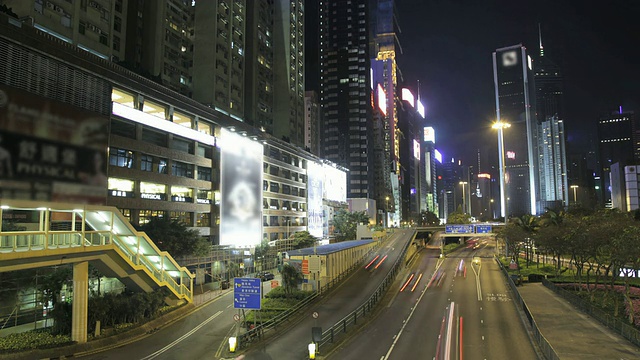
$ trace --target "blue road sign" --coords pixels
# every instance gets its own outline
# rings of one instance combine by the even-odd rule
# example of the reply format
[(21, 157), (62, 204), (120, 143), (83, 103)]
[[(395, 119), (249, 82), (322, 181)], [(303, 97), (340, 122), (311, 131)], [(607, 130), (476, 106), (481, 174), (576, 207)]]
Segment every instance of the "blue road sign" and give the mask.
[(475, 226), (476, 232), (477, 233), (492, 233), (492, 226), (487, 224), (479, 224)]
[(262, 283), (260, 278), (234, 278), (234, 308), (239, 309), (248, 309), (259, 310), (261, 307), (261, 295)]
[(448, 234), (473, 234), (474, 232), (474, 226), (471, 224), (466, 224), (462, 225), (456, 224), (454, 225), (446, 225), (445, 228), (445, 232)]

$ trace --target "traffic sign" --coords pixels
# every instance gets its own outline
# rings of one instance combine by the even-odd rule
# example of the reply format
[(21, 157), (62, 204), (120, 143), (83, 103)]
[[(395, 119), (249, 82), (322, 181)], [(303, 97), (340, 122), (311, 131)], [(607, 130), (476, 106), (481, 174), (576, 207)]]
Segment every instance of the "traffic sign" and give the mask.
[(261, 279), (257, 278), (234, 278), (234, 308), (239, 309), (248, 309), (259, 310), (261, 307)]
[(492, 226), (487, 224), (479, 224), (475, 225), (475, 232), (479, 234), (482, 233), (492, 233)]
[(312, 313), (312, 317), (315, 319), (317, 319), (319, 316), (318, 312), (313, 311), (315, 312)]
[(470, 234), (474, 233), (474, 228), (473, 224), (456, 224), (454, 225), (446, 225), (445, 228), (445, 232), (448, 234)]
[(238, 314), (234, 314), (233, 318), (235, 321), (239, 321), (240, 319), (240, 315)]

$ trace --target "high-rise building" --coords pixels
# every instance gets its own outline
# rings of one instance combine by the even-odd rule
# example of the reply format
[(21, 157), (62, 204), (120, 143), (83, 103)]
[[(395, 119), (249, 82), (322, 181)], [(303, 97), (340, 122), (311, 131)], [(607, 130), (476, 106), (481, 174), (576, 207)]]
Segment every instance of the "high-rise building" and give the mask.
[(267, 0), (257, 0), (252, 2), (246, 8), (246, 33), (244, 85), (245, 103), (244, 120), (253, 126), (273, 135), (274, 130), (274, 101), (276, 94), (274, 81), (275, 75), (275, 57), (273, 41), (273, 27), (274, 19), (271, 2)]
[(321, 113), (319, 110), (319, 101), (317, 91), (305, 91), (305, 140), (304, 144), (306, 149), (317, 156), (320, 154), (320, 137)]
[(305, 146), (305, 130), (304, 105), (305, 99), (304, 62), (304, 0), (270, 0), (269, 2), (275, 2), (274, 17), (274, 61), (274, 82), (277, 90), (274, 95), (274, 123), (273, 134), (279, 138), (285, 138), (293, 144), (301, 147)]
[(619, 163), (621, 168), (628, 165), (640, 164), (639, 144), (638, 134), (640, 127), (633, 111), (625, 111), (621, 108), (617, 111), (600, 117), (598, 124), (598, 145), (600, 165), (600, 184), (602, 191), (602, 201), (606, 204), (610, 204), (611, 197), (610, 169), (612, 164)]
[[(245, 0), (235, 1), (197, 1), (195, 9), (195, 28), (193, 62), (193, 98), (198, 101), (217, 110), (221, 113), (237, 120), (244, 121), (245, 115), (245, 94), (243, 90), (245, 85), (245, 33), (247, 24)], [(270, 35), (266, 30), (262, 30), (264, 45), (271, 44)], [(266, 57), (263, 61), (270, 61)], [(273, 104), (264, 104), (268, 106)]]
[[(372, 109), (371, 98), (372, 90), (370, 71), (371, 57), (369, 51), (369, 0), (338, 1), (330, 0), (320, 2), (319, 6), (320, 90), (320, 102), (323, 114), (322, 153), (323, 157), (350, 170), (347, 191), (347, 198), (371, 198), (373, 194), (373, 155), (373, 145), (370, 140), (372, 135)], [(386, 110), (386, 100), (383, 104)]]
[(540, 214), (545, 208), (553, 209), (569, 206), (567, 171), (566, 136), (564, 130), (563, 87), (563, 81), (561, 69), (549, 57), (545, 56), (540, 28), (539, 29), (539, 55), (534, 64), (535, 73), (536, 107), (539, 157), (538, 168), (539, 181), (537, 183), (539, 187), (537, 209)]
[(566, 120), (564, 116), (564, 111), (563, 78), (561, 68), (547, 55), (545, 55), (542, 40), (541, 32), (539, 32), (539, 54), (534, 64), (535, 76), (536, 116), (539, 124), (546, 121), (552, 116), (556, 116), (558, 120), (562, 121)]
[[(511, 128), (503, 129), (504, 149), (505, 155), (500, 157), (500, 166), (506, 185), (500, 198), (505, 200), (506, 204), (501, 204), (508, 212), (507, 216), (529, 214), (536, 214), (536, 195), (537, 189), (536, 182), (537, 150), (537, 133), (535, 113), (535, 93), (532, 60), (525, 47), (520, 44), (497, 49), (493, 54), (494, 83), (497, 119), (511, 124)], [(505, 161), (504, 167), (501, 159)]]
[(538, 140), (539, 160), (538, 164), (539, 184), (539, 195), (538, 212), (543, 212), (545, 208), (554, 209), (569, 206), (569, 191), (567, 175), (567, 157), (565, 143), (565, 139), (564, 122), (554, 115), (547, 118), (547, 120), (538, 124)]
[[(399, 41), (399, 29), (397, 21), (397, 11), (395, 7), (395, 0), (375, 0), (369, 1), (370, 13), (370, 50), (372, 73), (372, 82), (374, 89), (381, 89), (386, 103), (385, 111), (381, 113), (383, 136), (384, 155), (388, 160), (389, 167), (375, 171), (387, 171), (382, 176), (397, 177), (400, 193), (392, 193), (393, 202), (395, 206), (393, 216), (398, 223), (401, 219), (408, 222), (408, 215), (402, 212), (408, 209), (406, 204), (400, 203), (408, 200), (408, 189), (403, 189), (403, 185), (408, 186), (407, 179), (402, 179), (401, 169), (403, 165), (409, 166), (409, 164), (401, 164), (400, 155), (402, 147), (409, 148), (413, 146), (412, 141), (402, 135), (398, 125), (399, 121), (398, 114), (401, 100), (398, 85), (400, 72), (396, 61), (397, 57), (402, 51)], [(415, 112), (415, 103), (411, 110)], [(404, 159), (410, 161), (411, 156)], [(404, 139), (406, 144), (400, 143)], [(376, 198), (379, 202), (382, 198)]]
[(434, 127), (424, 127), (423, 131), (422, 146), (423, 147), (422, 152), (424, 159), (424, 195), (426, 210), (437, 214), (439, 213), (438, 204), (437, 169), (437, 163), (442, 163), (442, 158), (440, 153), (435, 147), (435, 143), (436, 137)]
[(104, 0), (75, 2), (60, 0), (43, 1), (39, 0), (6, 0), (2, 3), (13, 12), (17, 17), (33, 26), (37, 29), (102, 58), (107, 60), (120, 61), (125, 60), (125, 52), (124, 41), (127, 34), (127, 8), (123, 6), (123, 0), (109, 1)]

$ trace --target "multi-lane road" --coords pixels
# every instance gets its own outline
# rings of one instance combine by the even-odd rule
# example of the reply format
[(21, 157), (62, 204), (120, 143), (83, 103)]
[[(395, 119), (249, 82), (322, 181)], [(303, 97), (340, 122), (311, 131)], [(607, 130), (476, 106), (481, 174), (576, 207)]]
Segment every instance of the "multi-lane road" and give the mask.
[[(244, 360), (259, 359), (306, 359), (308, 353), (307, 346), (311, 339), (311, 327), (316, 326), (328, 328), (362, 304), (378, 286), (401, 254), (403, 247), (410, 241), (413, 230), (399, 230), (386, 239), (376, 253), (386, 260), (375, 269), (360, 268), (308, 310), (309, 314), (294, 324), (284, 325), (280, 328), (258, 347), (250, 348), (244, 355)], [(232, 316), (238, 311), (232, 308), (233, 294), (229, 293), (201, 307), (193, 313), (158, 331), (136, 342), (117, 344), (109, 350), (87, 355), (82, 358), (103, 360), (141, 359), (145, 360), (160, 359), (210, 359), (233, 358), (228, 352), (228, 336), (235, 334), (236, 326)], [(313, 319), (311, 315), (314, 311), (319, 314), (318, 319)]]
[(439, 255), (439, 250), (424, 250), (422, 255), (406, 270), (395, 294), (384, 304), (384, 311), (355, 336), (329, 354), (329, 359), (352, 359), (367, 358), (384, 360), (389, 359), (538, 359), (511, 297), (506, 281), (492, 255), (496, 249), (486, 242), (477, 247), (464, 248), (442, 259)]

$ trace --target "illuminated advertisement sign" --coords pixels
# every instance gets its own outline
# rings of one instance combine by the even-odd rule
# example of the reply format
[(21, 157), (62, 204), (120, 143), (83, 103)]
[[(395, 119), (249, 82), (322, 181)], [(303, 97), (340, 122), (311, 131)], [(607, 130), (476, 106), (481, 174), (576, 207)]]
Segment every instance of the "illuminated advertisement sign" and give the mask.
[(437, 161), (442, 164), (442, 156), (440, 152), (436, 149), (434, 149), (434, 156)]
[(322, 165), (319, 164), (312, 161), (307, 161), (308, 167), (307, 171), (308, 179), (307, 185), (308, 187), (307, 212), (308, 210), (308, 231), (312, 236), (320, 238), (323, 236), (323, 210), (322, 203), (323, 189), (324, 173)]
[(478, 178), (484, 178), (489, 179), (491, 178), (490, 174), (486, 173), (479, 173), (478, 176)]
[(509, 159), (515, 160), (516, 159), (516, 155), (515, 151), (507, 151), (506, 153), (506, 157)]
[(409, 89), (405, 88), (403, 88), (401, 93), (403, 102), (404, 101), (406, 101), (413, 107), (415, 107), (415, 98), (411, 91)]
[(422, 103), (421, 101), (417, 101), (417, 110), (419, 114), (420, 114), (422, 118), (425, 118), (425, 108)]
[(516, 51), (512, 50), (507, 52), (502, 53), (502, 62), (503, 66), (507, 67), (515, 65), (518, 63), (518, 55)]
[(323, 182), (323, 198), (332, 201), (346, 202), (346, 186), (347, 182), (346, 177), (346, 172), (342, 170), (336, 168), (328, 164), (323, 164), (324, 181)]
[(79, 203), (105, 204), (107, 193), (107, 157), (109, 116), (105, 116), (4, 85), (0, 85), (0, 187), (3, 198), (22, 198)]
[(220, 206), (220, 245), (245, 246), (254, 246), (260, 243), (262, 236), (262, 222), (261, 216), (263, 191), (262, 184), (263, 148), (262, 144), (222, 128), (218, 144), (221, 149), (220, 167), (221, 171), (220, 193), (221, 197)]
[(423, 130), (423, 141), (426, 142), (431, 142), (435, 144), (435, 132), (433, 128), (434, 127), (424, 127)]
[(379, 83), (377, 89), (378, 106), (381, 111), (384, 115), (387, 115), (387, 108), (386, 95), (383, 88)]
[(416, 160), (420, 160), (420, 152), (421, 154), (420, 144), (417, 140), (413, 139), (413, 147), (414, 157)]

